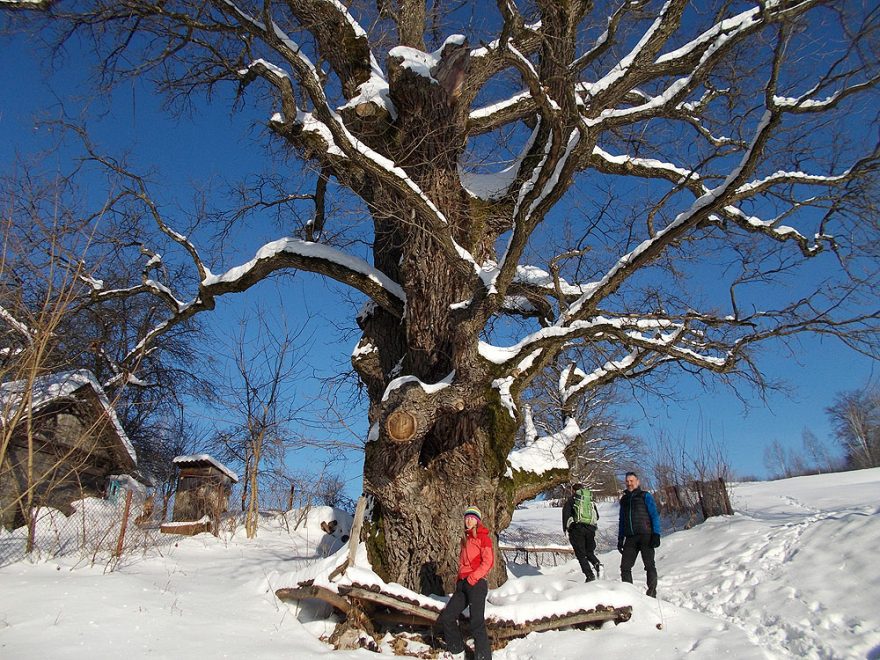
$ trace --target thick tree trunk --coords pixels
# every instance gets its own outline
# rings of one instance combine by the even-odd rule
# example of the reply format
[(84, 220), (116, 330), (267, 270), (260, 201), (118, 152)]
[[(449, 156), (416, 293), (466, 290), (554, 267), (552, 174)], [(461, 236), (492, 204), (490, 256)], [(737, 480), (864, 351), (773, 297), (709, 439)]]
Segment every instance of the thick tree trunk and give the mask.
[(495, 549), (495, 564), (489, 576), (490, 587), (498, 586), (507, 579), (503, 558), (498, 550), (497, 533), (509, 524), (513, 506), (509, 493), (504, 487), (505, 455), (512, 445), (514, 428), (511, 424), (494, 425), (488, 405), (482, 412), (468, 411), (440, 418), (423, 442), (410, 445), (382, 437), (368, 444), (365, 459), (365, 491), (374, 499), (366, 537), (372, 566), (383, 578), (423, 593), (451, 593), (458, 568), (459, 546), (463, 533), (463, 511), (469, 505), (477, 505), (483, 513), (483, 523), (491, 532)]
[[(506, 569), (497, 545), (497, 533), (509, 524), (516, 495), (512, 480), (505, 476), (507, 455), (513, 446), (516, 424), (492, 387), (492, 367), (478, 356), (477, 346), (483, 321), (473, 322), (474, 310), (461, 308), (474, 295), (476, 276), (443, 248), (433, 228), (439, 222), (450, 227), (453, 239), (481, 261), (494, 256), (494, 244), (481, 223), (475, 220), (471, 199), (460, 183), (458, 168), (465, 142), (467, 106), (460, 107), (461, 82), (468, 66), (469, 49), (463, 44), (448, 43), (430, 79), (390, 60), (390, 95), (398, 113), (394, 140), (382, 145), (442, 213), (442, 219), (418, 216), (410, 203), (391, 187), (378, 180), (368, 193), (376, 229), (373, 263), (401, 285), (407, 296), (403, 319), (377, 308), (358, 318), (365, 335), (352, 361), (369, 393), (372, 438), (365, 451), (364, 489), (372, 499), (372, 511), (365, 529), (372, 566), (383, 578), (423, 593), (449, 593), (454, 585), (463, 530), (463, 511), (469, 504), (478, 506), (495, 542), (495, 564), (488, 581), (493, 588), (506, 580)], [(448, 397), (441, 402), (443, 394), (425, 395), (386, 388), (398, 376), (412, 376), (425, 384), (434, 384), (452, 376)]]

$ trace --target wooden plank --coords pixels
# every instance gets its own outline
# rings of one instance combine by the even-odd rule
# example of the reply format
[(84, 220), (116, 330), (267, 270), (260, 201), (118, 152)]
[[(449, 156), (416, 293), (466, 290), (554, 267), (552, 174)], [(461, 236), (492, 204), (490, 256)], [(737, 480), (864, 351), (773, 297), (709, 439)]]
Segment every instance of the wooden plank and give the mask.
[(404, 613), (420, 617), (426, 620), (431, 624), (435, 623), (441, 612), (429, 609), (418, 604), (407, 602), (390, 595), (379, 592), (374, 592), (368, 589), (356, 586), (340, 588), (347, 596), (392, 608)]
[(625, 622), (631, 617), (631, 606), (614, 609), (573, 613), (557, 617), (520, 624), (507, 621), (499, 621), (487, 618), (486, 622), (488, 634), (495, 639), (502, 639), (512, 637), (524, 636), (532, 632), (539, 632), (558, 629), (571, 626), (608, 621)]
[(132, 491), (128, 490), (126, 496), (124, 510), (121, 524), (121, 528), (117, 543), (115, 555), (117, 557), (121, 556), (123, 548), (125, 535), (129, 517), (132, 498)]
[(342, 596), (326, 588), (312, 585), (289, 588), (280, 588), (275, 591), (275, 594), (278, 599), (284, 601), (299, 601), (312, 598), (320, 600), (329, 604), (344, 614), (348, 614), (351, 609), (351, 604)]

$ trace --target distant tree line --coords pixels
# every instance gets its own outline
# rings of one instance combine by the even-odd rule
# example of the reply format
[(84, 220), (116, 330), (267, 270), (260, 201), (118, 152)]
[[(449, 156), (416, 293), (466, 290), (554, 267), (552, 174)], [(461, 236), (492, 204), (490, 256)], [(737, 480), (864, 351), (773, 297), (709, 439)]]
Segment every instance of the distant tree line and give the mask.
[(832, 438), (826, 441), (820, 440), (811, 429), (803, 429), (801, 449), (784, 447), (777, 438), (764, 450), (764, 464), (772, 476), (782, 478), (811, 474), (869, 468), (880, 466), (880, 386), (868, 385), (862, 389), (838, 393), (826, 410), (833, 432)]

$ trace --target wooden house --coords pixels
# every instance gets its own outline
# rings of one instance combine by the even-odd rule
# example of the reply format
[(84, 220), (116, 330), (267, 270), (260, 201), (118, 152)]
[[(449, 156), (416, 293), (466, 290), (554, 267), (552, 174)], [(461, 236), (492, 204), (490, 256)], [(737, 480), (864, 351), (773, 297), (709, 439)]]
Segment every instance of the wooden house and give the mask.
[[(174, 533), (196, 533), (209, 530), (217, 532), (216, 524), (221, 514), (227, 511), (229, 498), (233, 484), (238, 482), (238, 476), (227, 467), (206, 453), (197, 455), (179, 456), (173, 459), (179, 470), (172, 519), (173, 525), (163, 525), (163, 531)], [(181, 523), (193, 523), (191, 529)]]
[(26, 492), (31, 487), (33, 506), (50, 506), (70, 515), (73, 511), (71, 502), (87, 496), (103, 496), (111, 477), (119, 475), (137, 475), (137, 456), (105, 392), (89, 370), (76, 370), (46, 375), (31, 381), (15, 381), (0, 385), (0, 427), (5, 445), (0, 464), (0, 524), (8, 530), (25, 524)]

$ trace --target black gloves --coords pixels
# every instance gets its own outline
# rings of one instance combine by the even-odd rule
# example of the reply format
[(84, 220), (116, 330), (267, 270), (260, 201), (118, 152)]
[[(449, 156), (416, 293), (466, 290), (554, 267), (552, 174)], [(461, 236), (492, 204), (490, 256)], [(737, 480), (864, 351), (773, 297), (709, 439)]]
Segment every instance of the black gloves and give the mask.
[(617, 548), (618, 550), (621, 554), (623, 553), (624, 545), (624, 539), (625, 538), (622, 537), (618, 538)]

